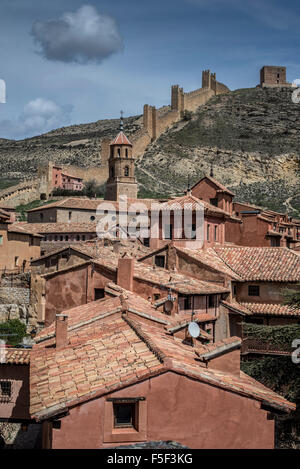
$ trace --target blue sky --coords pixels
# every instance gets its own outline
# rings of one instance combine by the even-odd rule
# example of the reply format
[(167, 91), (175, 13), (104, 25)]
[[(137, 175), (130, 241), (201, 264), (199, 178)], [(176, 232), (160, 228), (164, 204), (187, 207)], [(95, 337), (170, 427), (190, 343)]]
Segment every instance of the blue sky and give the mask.
[(148, 103), (159, 107), (170, 102), (170, 85), (179, 83), (187, 91), (201, 87), (201, 71), (208, 68), (217, 73), (217, 78), (232, 89), (257, 86), (259, 79), (259, 69), (264, 65), (287, 65), (289, 82), (300, 77), (299, 45), (300, 3), (295, 1), (259, 0), (129, 0), (89, 0), (0, 0), (0, 78), (5, 80), (7, 87), (7, 103), (0, 105), (0, 138), (21, 138), (33, 136), (61, 126), (95, 121), (101, 119), (118, 117), (121, 108), (127, 115), (141, 114), (143, 104)]

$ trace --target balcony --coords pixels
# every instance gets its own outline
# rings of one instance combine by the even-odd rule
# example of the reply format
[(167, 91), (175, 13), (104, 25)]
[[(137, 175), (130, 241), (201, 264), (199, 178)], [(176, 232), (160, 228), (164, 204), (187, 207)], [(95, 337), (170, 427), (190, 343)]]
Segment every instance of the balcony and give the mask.
[(253, 338), (245, 338), (242, 343), (242, 347), (241, 351), (242, 355), (256, 354), (263, 355), (269, 355), (282, 356), (291, 355), (294, 350), (291, 345), (287, 344), (276, 344), (269, 342)]

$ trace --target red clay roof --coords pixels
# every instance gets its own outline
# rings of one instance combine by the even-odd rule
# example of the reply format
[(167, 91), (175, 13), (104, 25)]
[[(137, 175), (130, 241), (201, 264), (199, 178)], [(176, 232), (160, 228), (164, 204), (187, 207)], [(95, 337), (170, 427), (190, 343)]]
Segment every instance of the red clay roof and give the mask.
[(43, 238), (43, 236), (38, 233), (33, 229), (32, 228), (31, 224), (25, 225), (20, 225), (16, 223), (9, 225), (8, 226), (8, 232), (18, 233), (19, 234), (30, 235), (36, 237)]
[(229, 276), (235, 280), (241, 281), (243, 279), (239, 275), (234, 272), (231, 268), (224, 263), (212, 248), (208, 248), (207, 250), (199, 249), (193, 250), (186, 248), (179, 247), (175, 246), (175, 248), (179, 253), (181, 252), (196, 260), (196, 261), (209, 267), (221, 273)]
[(280, 304), (257, 303), (241, 303), (242, 307), (248, 310), (254, 315), (263, 315), (279, 316), (300, 317), (300, 310), (295, 310), (288, 306)]
[[(5, 361), (4, 362), (5, 364), (22, 365), (28, 365), (30, 362), (30, 357), (31, 349), (24, 349), (6, 348), (4, 352), (4, 357)], [(3, 353), (3, 348), (2, 351)]]
[(288, 248), (272, 247), (213, 247), (214, 250), (223, 262), (245, 281), (263, 281), (286, 282), (295, 282), (300, 280), (300, 256), (296, 253)]
[[(94, 211), (96, 212), (98, 206), (103, 203), (110, 204), (114, 210), (119, 210), (120, 202), (101, 199), (90, 199), (86, 197), (69, 197), (64, 199), (38, 207), (31, 209), (26, 212), (29, 213), (37, 211), (46, 210), (53, 208), (66, 209), (74, 209)], [(149, 209), (152, 203), (159, 203), (159, 200), (153, 199), (136, 199), (128, 198), (127, 201), (129, 213), (130, 213), (130, 205), (134, 203), (142, 203)]]
[(15, 227), (24, 231), (29, 229), (37, 235), (37, 233), (44, 234), (49, 234), (72, 233), (91, 233), (96, 234), (96, 230), (97, 224), (96, 222), (84, 223), (85, 222), (79, 223), (67, 223), (58, 222), (60, 223), (52, 222), (47, 223), (26, 223), (21, 226)]
[[(127, 386), (145, 378), (169, 371), (174, 371), (220, 388), (252, 398), (283, 410), (295, 410), (295, 405), (243, 374), (237, 376), (213, 369), (206, 369), (206, 365), (198, 360), (204, 354), (231, 344), (238, 338), (232, 338), (207, 347), (200, 344), (194, 347), (183, 344), (182, 340), (170, 335), (154, 322), (141, 323), (136, 315), (134, 320), (115, 310), (121, 299), (117, 298), (113, 300), (98, 301), (67, 311), (69, 318), (68, 345), (58, 350), (54, 346), (54, 340), (49, 333), (54, 331), (53, 325), (39, 333), (36, 339), (49, 339), (34, 346), (31, 353), (30, 374), (30, 412), (33, 418), (40, 419), (46, 418), (48, 414), (59, 412), (77, 404)], [(79, 313), (85, 307), (85, 313)]]
[(132, 146), (131, 142), (128, 139), (125, 134), (121, 131), (119, 133), (111, 143), (110, 145), (127, 145)]

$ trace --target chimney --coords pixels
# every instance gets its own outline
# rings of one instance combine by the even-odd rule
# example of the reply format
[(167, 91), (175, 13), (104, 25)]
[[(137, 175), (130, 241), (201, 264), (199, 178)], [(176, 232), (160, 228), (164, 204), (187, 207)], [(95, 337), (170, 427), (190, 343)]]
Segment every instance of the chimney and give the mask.
[(56, 337), (56, 348), (61, 348), (67, 345), (68, 345), (68, 335), (67, 331), (68, 325), (68, 316), (63, 314), (56, 314), (55, 339)]
[(117, 281), (117, 285), (118, 285), (123, 288), (130, 291), (133, 291), (133, 286), (134, 264), (134, 260), (133, 258), (123, 257), (124, 258), (119, 258), (118, 262)]

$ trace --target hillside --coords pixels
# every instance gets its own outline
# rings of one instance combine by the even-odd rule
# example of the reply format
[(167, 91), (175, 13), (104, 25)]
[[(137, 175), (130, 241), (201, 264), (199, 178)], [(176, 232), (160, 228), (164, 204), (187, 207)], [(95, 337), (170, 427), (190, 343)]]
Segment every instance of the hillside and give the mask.
[[(0, 139), (0, 171), (3, 179), (16, 178), (31, 178), (36, 171), (38, 164), (51, 161), (62, 164), (72, 164), (84, 167), (99, 165), (101, 161), (101, 140), (104, 138), (114, 138), (119, 128), (119, 119), (110, 119), (87, 124), (75, 125), (61, 128), (39, 136), (19, 141)], [(128, 137), (140, 129), (142, 122), (140, 116), (135, 116), (124, 119), (124, 128)]]
[[(140, 193), (142, 197), (169, 195), (179, 193), (186, 189), (189, 176), (192, 184), (205, 174), (209, 174), (213, 166), (214, 176), (234, 191), (238, 199), (282, 211), (288, 210), (291, 215), (300, 216), (300, 186), (299, 182), (300, 140), (300, 104), (293, 104), (291, 98), (292, 89), (266, 89), (254, 88), (238, 90), (211, 98), (206, 105), (199, 107), (195, 113), (186, 112), (182, 121), (176, 123), (151, 144), (147, 148), (136, 164)], [(59, 163), (72, 164), (85, 167), (97, 165), (101, 162), (101, 139), (105, 137), (113, 138), (118, 131), (119, 119), (114, 119), (61, 128), (44, 135), (21, 141), (0, 140), (0, 168), (3, 179), (32, 177), (39, 163), (51, 160)], [(129, 138), (142, 128), (142, 116), (136, 116), (125, 119), (124, 129)]]
[[(287, 210), (297, 217), (300, 213), (300, 190), (299, 177), (300, 145), (300, 106), (291, 102), (291, 89), (263, 89), (255, 88), (237, 90), (226, 95), (220, 95), (211, 99), (205, 106), (200, 107), (196, 113), (186, 115), (186, 119), (176, 124), (148, 147), (144, 155), (137, 163), (137, 171), (139, 182), (143, 183), (146, 192), (153, 191), (181, 191), (187, 188), (188, 174), (192, 184), (205, 174), (209, 174), (213, 166), (214, 177), (232, 189), (239, 200), (248, 201), (274, 209)], [(149, 173), (154, 178), (149, 180)]]

